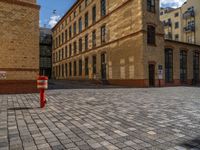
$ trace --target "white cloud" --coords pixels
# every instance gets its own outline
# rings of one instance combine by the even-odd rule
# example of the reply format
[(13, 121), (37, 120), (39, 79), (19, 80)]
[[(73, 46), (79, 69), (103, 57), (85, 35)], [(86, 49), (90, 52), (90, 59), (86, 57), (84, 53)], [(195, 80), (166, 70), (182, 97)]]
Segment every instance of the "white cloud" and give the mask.
[(161, 0), (161, 6), (164, 6), (176, 8), (181, 6), (186, 0)]
[(51, 16), (49, 21), (48, 24), (51, 28), (53, 28), (61, 18), (62, 17), (58, 15), (54, 15), (52, 16)]

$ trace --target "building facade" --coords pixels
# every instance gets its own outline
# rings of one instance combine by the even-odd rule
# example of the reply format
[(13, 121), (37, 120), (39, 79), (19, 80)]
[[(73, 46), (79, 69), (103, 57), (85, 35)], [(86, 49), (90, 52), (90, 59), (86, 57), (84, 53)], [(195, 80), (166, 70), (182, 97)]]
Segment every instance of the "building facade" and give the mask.
[(51, 29), (45, 28), (40, 28), (40, 75), (49, 76), (47, 77), (51, 78), (52, 66), (52, 56), (51, 58), (52, 54), (52, 34)]
[[(180, 77), (176, 76), (173, 71), (177, 66), (173, 67), (167, 65), (172, 62), (170, 56), (170, 62), (168, 62), (165, 51), (166, 49), (171, 48), (172, 52), (175, 53), (176, 57), (173, 54), (173, 58), (179, 57), (178, 49), (173, 41), (164, 41), (164, 31), (162, 23), (159, 18), (160, 13), (159, 8), (159, 0), (106, 0), (78, 0), (52, 30), (53, 32), (53, 75), (55, 79), (82, 80), (106, 81), (111, 84), (122, 85), (128, 85), (138, 87), (142, 87), (172, 85), (182, 84)], [(191, 45), (179, 42), (180, 48), (187, 46), (187, 50), (193, 52), (193, 44)], [(191, 76), (187, 76), (184, 83), (191, 83), (193, 78)], [(166, 81), (165, 75), (172, 77), (172, 81)], [(200, 50), (198, 44), (194, 49), (196, 51)], [(189, 62), (184, 61), (190, 68)]]
[(36, 3), (36, 0), (0, 0), (0, 19), (1, 25), (0, 30), (1, 34), (0, 39), (0, 93), (23, 93), (36, 91), (36, 79), (39, 72), (39, 12), (39, 7)]
[(166, 39), (174, 40), (184, 42), (196, 44), (200, 45), (200, 35), (199, 37), (200, 31), (200, 5), (199, 0), (187, 0), (182, 6), (176, 9), (170, 8), (162, 8), (160, 12), (160, 18), (163, 23), (164, 26), (165, 36)]

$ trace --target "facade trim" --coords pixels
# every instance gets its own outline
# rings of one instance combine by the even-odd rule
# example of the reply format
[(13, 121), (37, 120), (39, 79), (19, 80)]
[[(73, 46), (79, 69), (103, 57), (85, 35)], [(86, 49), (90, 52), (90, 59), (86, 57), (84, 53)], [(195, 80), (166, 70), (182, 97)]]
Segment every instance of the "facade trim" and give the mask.
[(26, 2), (24, 2), (16, 0), (0, 0), (0, 2), (2, 2), (12, 4), (23, 6), (37, 9), (40, 9), (40, 6), (39, 5)]
[[(93, 24), (88, 27), (89, 28), (84, 29), (81, 33), (88, 29), (92, 26), (93, 26), (99, 22), (106, 18), (114, 13), (122, 7), (132, 1), (134, 0), (128, 0), (122, 4), (112, 11), (104, 16), (104, 17), (101, 18)], [(54, 31), (54, 29), (64, 20), (62, 19), (66, 19), (64, 18), (72, 13), (68, 13), (73, 9), (73, 5), (72, 7), (60, 21), (52, 28), (52, 31)], [(76, 37), (78, 35), (77, 33)], [(83, 0), (80, 1), (82, 2)], [(79, 2), (75, 3), (76, 4)], [(74, 37), (71, 39), (72, 40)]]
[(0, 70), (7, 71), (32, 71), (36, 72), (40, 70), (39, 69), (25, 68), (0, 68)]

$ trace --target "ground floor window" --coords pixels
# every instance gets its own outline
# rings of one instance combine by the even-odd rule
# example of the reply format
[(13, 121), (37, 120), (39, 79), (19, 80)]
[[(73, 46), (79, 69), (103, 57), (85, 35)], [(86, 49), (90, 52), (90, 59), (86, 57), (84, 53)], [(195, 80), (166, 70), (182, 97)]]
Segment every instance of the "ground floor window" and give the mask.
[(195, 83), (199, 81), (199, 53), (198, 52), (194, 52), (193, 61), (193, 79)]
[(187, 80), (187, 52), (183, 50), (181, 50), (180, 53), (180, 81), (182, 82), (186, 82)]
[(65, 67), (63, 63), (62, 65), (62, 77), (64, 77), (64, 67)]
[(82, 76), (82, 60), (80, 58), (79, 63), (79, 76)]
[(85, 58), (85, 75), (88, 76), (89, 74), (89, 69), (88, 58)]
[(65, 64), (65, 72), (67, 78), (68, 75), (68, 64)]
[(76, 61), (74, 61), (74, 76), (78, 75), (77, 74), (76, 67)]
[(174, 82), (173, 81), (173, 50), (169, 48), (165, 49), (165, 77), (166, 83)]
[(72, 76), (72, 63), (70, 61), (69, 66), (69, 76)]
[(94, 59), (92, 59), (93, 65), (92, 63), (93, 67), (93, 74), (96, 74), (96, 56), (91, 57)]

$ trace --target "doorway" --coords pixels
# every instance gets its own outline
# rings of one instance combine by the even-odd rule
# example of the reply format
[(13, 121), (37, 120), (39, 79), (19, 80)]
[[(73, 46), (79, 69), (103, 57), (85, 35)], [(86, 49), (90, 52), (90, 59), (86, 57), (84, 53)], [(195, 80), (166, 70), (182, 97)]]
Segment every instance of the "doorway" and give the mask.
[(106, 80), (107, 73), (106, 72), (106, 54), (104, 53), (102, 54), (101, 55), (101, 74), (102, 80)]
[(155, 85), (155, 65), (153, 64), (149, 64), (149, 85), (150, 87), (154, 87)]

